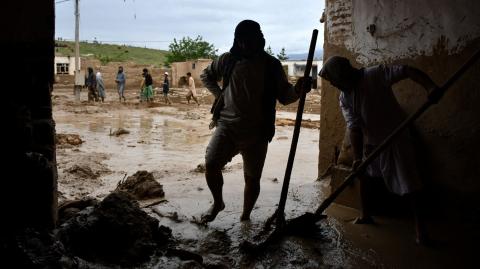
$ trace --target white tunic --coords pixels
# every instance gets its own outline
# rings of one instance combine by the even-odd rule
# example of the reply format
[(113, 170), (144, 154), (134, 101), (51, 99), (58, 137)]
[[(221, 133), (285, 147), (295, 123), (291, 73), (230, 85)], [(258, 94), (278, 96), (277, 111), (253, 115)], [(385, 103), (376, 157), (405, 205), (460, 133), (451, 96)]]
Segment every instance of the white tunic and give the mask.
[[(381, 65), (362, 69), (363, 73), (357, 88), (349, 93), (341, 92), (340, 97), (340, 106), (349, 129), (358, 128), (362, 129), (366, 146), (364, 151), (366, 156), (389, 135), (406, 117), (394, 95), (391, 86), (395, 83), (407, 77), (405, 66), (397, 65), (388, 66)], [(402, 195), (419, 190), (422, 186), (417, 170), (413, 145), (408, 130), (400, 134), (390, 146), (385, 149), (366, 171), (369, 175), (383, 177), (388, 188), (393, 192)]]

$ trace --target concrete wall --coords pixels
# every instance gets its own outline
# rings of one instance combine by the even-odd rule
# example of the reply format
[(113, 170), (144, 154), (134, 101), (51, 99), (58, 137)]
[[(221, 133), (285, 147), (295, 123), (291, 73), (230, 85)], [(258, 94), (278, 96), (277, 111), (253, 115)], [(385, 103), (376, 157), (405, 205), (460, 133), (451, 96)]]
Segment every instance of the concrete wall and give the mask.
[(197, 60), (188, 61), (182, 62), (178, 62), (172, 63), (172, 73), (171, 77), (172, 81), (172, 87), (179, 87), (179, 83), (180, 77), (185, 76), (187, 72), (191, 72), (193, 79), (194, 77), (196, 87), (201, 87), (203, 85), (200, 79), (200, 76), (205, 68), (213, 61), (209, 59), (199, 59)]
[[(341, 55), (349, 58), (356, 67), (383, 63), (399, 63), (412, 65), (428, 73), (437, 84), (442, 85), (480, 46), (480, 1), (470, 0), (449, 1), (445, 0), (427, 0), (423, 1), (405, 0), (385, 0), (371, 1), (349, 0), (326, 0), (326, 17), (325, 28), (324, 59), (334, 55)], [(466, 75), (452, 87), (439, 104), (428, 111), (417, 121), (416, 126), (425, 145), (424, 153), (427, 157), (420, 160), (420, 165), (427, 173), (431, 188), (456, 197), (475, 197), (480, 191), (480, 170), (478, 153), (480, 149), (480, 105), (480, 63), (477, 63)], [(319, 172), (323, 171), (332, 161), (336, 147), (340, 147), (345, 130), (344, 121), (338, 106), (338, 92), (326, 81), (322, 83)], [(404, 81), (394, 86), (394, 91), (400, 103), (409, 114), (424, 102), (426, 97), (425, 91), (411, 81)], [(366, 31), (368, 25), (375, 25), (375, 32)]]

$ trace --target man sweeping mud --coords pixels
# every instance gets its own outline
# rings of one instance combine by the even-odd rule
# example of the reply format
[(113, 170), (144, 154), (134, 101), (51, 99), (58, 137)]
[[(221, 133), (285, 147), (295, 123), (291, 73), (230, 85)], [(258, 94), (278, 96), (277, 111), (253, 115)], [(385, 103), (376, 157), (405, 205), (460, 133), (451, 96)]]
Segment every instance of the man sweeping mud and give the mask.
[[(421, 85), (428, 91), (437, 88), (435, 84), (426, 74), (415, 68), (404, 65), (382, 65), (359, 69), (353, 68), (347, 58), (335, 56), (327, 60), (319, 74), (323, 78), (341, 91), (339, 99), (342, 112), (349, 130), (354, 157), (353, 168), (355, 169), (361, 162), (363, 156), (367, 156), (407, 117), (394, 96), (391, 86), (399, 81), (409, 78)], [(423, 243), (426, 238), (423, 226), (418, 211), (417, 193), (422, 186), (416, 165), (414, 149), (409, 132), (405, 131), (367, 168), (367, 175), (383, 178), (389, 190), (399, 195), (408, 197), (412, 205), (415, 220), (416, 238), (417, 243)], [(362, 202), (362, 217), (357, 219), (357, 223), (373, 223), (366, 201), (364, 180), (360, 180), (360, 194)]]
[[(289, 104), (297, 100), (304, 80), (299, 80), (294, 88), (288, 81), (279, 61), (264, 51), (265, 42), (259, 23), (249, 20), (244, 20), (237, 25), (234, 35), (234, 42), (230, 51), (222, 55), (205, 69), (201, 77), (204, 84), (218, 100), (214, 115), (216, 129), (206, 150), (206, 180), (214, 199), (212, 207), (201, 217), (204, 223), (213, 221), (217, 215), (225, 207), (222, 194), (223, 180), (221, 169), (238, 153), (242, 154), (245, 184), (243, 212), (241, 216), (242, 221), (250, 219), (250, 214), (258, 197), (260, 190), (260, 181), (269, 142), (274, 134), (276, 100), (285, 105)], [(218, 84), (219, 80), (223, 80), (223, 91)]]

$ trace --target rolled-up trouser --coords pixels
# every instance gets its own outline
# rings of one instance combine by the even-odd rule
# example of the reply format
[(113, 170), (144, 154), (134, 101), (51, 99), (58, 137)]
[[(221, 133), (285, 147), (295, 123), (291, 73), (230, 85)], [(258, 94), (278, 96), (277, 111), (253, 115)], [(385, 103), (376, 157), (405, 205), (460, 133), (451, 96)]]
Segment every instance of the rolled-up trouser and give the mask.
[(244, 175), (253, 178), (259, 178), (261, 177), (268, 146), (268, 142), (266, 138), (259, 134), (257, 135), (243, 135), (239, 134), (222, 124), (218, 124), (206, 150), (206, 169), (222, 169), (227, 163), (231, 161), (234, 156), (240, 153), (242, 155), (243, 163)]
[(103, 87), (97, 87), (98, 92), (98, 96), (101, 97), (105, 98), (106, 97), (105, 90)]
[(121, 97), (125, 96), (124, 95), (125, 84), (121, 83), (119, 83), (118, 85), (117, 83), (117, 88), (119, 96)]
[(89, 86), (88, 89), (88, 101), (98, 101), (98, 96), (97, 89), (94, 87)]

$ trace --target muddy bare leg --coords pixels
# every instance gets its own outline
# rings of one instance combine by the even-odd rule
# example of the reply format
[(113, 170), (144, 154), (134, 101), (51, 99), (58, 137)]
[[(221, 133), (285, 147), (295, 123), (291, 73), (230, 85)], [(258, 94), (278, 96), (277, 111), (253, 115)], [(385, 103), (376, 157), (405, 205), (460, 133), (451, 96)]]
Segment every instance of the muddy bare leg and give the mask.
[(192, 95), (193, 100), (198, 104), (196, 105), (200, 105), (200, 103), (198, 101), (197, 97), (193, 96)]
[(406, 196), (409, 200), (412, 210), (414, 218), (414, 224), (416, 233), (416, 237), (415, 240), (417, 244), (422, 245), (427, 245), (430, 241), (427, 233), (426, 230), (420, 203), (418, 198), (418, 194), (417, 193), (413, 193)]
[(357, 224), (374, 224), (374, 221), (371, 215), (369, 205), (367, 200), (368, 200), (367, 190), (368, 186), (366, 180), (368, 179), (364, 176), (359, 176), (358, 180), (359, 180), (360, 197), (361, 201), (361, 209), (362, 207), (361, 213), (361, 217), (357, 218), (354, 223)]
[(250, 215), (257, 200), (260, 192), (260, 178), (255, 178), (245, 175), (245, 180), (244, 199), (243, 212), (241, 216), (241, 221), (251, 220), (250, 219)]
[(225, 208), (225, 205), (223, 201), (223, 196), (222, 192), (223, 184), (223, 177), (221, 171), (221, 169), (216, 166), (207, 164), (205, 173), (207, 184), (212, 194), (214, 201), (213, 205), (201, 216), (201, 221), (205, 223), (213, 221), (216, 218), (217, 214)]

